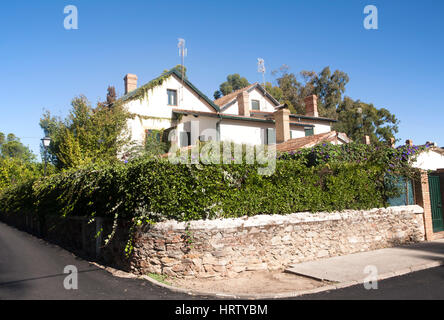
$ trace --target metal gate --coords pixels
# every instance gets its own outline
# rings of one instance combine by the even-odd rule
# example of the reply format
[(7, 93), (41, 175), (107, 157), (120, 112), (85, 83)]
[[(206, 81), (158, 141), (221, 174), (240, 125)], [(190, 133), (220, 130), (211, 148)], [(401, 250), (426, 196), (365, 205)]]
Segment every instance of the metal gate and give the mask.
[(428, 179), (429, 181), (429, 188), (432, 216), (433, 232), (437, 232), (444, 231), (444, 222), (442, 206), (442, 201), (440, 185), (440, 177), (433, 175), (429, 175)]

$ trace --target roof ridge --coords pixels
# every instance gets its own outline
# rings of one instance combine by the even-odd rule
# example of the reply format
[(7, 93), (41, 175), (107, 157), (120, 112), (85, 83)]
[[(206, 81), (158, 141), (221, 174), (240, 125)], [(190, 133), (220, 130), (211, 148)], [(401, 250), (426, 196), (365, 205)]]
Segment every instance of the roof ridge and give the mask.
[[(182, 79), (182, 74), (177, 70), (173, 68), (168, 71), (164, 72), (157, 77), (153, 79), (141, 86), (129, 92), (118, 99), (114, 103), (114, 104), (118, 103), (122, 103), (128, 100), (136, 99), (137, 95), (136, 93), (144, 90), (152, 84), (153, 88), (163, 83), (163, 80), (172, 75), (174, 75), (180, 79)], [(189, 87), (209, 104), (216, 112), (220, 112), (219, 106), (217, 105), (188, 80), (185, 76), (183, 80), (188, 87)], [(156, 81), (162, 80), (160, 83), (156, 83)]]
[(236, 90), (228, 94), (213, 101), (214, 103), (220, 107), (222, 107), (233, 100), (238, 94), (244, 91), (249, 89), (259, 83), (256, 82), (252, 84), (250, 84), (247, 86)]

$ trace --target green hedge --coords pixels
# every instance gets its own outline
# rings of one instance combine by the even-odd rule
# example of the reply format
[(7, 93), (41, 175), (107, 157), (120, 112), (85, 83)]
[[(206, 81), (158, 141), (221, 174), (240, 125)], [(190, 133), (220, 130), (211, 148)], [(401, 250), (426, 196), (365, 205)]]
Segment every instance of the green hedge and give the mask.
[(258, 165), (239, 164), (235, 165), (196, 165), (172, 164), (165, 160), (138, 159), (130, 162), (105, 166), (92, 166), (75, 170), (71, 170), (42, 179), (30, 182), (5, 190), (0, 196), (0, 212), (9, 213), (32, 211), (40, 215), (116, 216), (124, 218), (139, 218), (157, 221), (165, 218), (185, 221), (205, 218), (250, 216), (260, 214), (285, 214), (303, 211), (331, 211), (347, 209), (364, 209), (386, 206), (387, 191), (384, 185), (384, 169), (372, 163), (330, 163), (314, 166), (307, 166), (304, 159), (277, 160), (275, 173), (269, 177), (258, 174)]

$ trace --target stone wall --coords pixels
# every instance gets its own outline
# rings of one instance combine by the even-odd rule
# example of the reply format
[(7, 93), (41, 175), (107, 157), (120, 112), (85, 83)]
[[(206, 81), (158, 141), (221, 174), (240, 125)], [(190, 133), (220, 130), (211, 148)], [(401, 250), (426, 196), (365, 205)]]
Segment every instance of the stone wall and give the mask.
[[(112, 232), (112, 220), (98, 219), (93, 222), (86, 218), (78, 217), (65, 218), (55, 217), (46, 217), (43, 221), (30, 214), (0, 215), (1, 220), (58, 244), (78, 254), (124, 270), (140, 274), (155, 273), (179, 277), (235, 277), (242, 272), (257, 270), (278, 270), (299, 262), (381, 248), (424, 240), (423, 208), (416, 205), (375, 209), (364, 211), (349, 211), (330, 213), (297, 213), (289, 215), (265, 215), (241, 218), (193, 221), (189, 223), (170, 221), (140, 227), (134, 234), (134, 252), (128, 259), (123, 252), (128, 241), (129, 222), (120, 222), (112, 240), (105, 248), (104, 239)], [(103, 229), (103, 233), (96, 237), (98, 231)]]
[(134, 252), (129, 268), (136, 273), (156, 273), (179, 277), (234, 277), (241, 272), (256, 270), (275, 270), (284, 268), (291, 264), (306, 261), (387, 247), (424, 240), (423, 208), (415, 205), (377, 209), (365, 211), (348, 211), (332, 213), (297, 213), (283, 216), (275, 215), (270, 216), (266, 215), (233, 219), (222, 219), (207, 221), (194, 221), (187, 224), (174, 221), (162, 222), (150, 227), (141, 228), (136, 234)]

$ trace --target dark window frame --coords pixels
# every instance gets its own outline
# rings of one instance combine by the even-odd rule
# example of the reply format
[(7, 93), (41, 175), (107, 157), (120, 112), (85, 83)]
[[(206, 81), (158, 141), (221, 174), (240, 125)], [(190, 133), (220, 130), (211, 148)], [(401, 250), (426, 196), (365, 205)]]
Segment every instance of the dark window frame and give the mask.
[(314, 134), (314, 127), (306, 127), (308, 128), (304, 128), (305, 135), (306, 137), (309, 136), (313, 136)]
[[(260, 100), (259, 100), (253, 99), (255, 100), (251, 100), (251, 110), (260, 111)], [(253, 102), (257, 102), (257, 109), (254, 108), (253, 103)]]
[[(177, 90), (175, 89), (167, 89), (167, 104), (170, 106), (176, 106), (178, 105)], [(170, 93), (174, 93), (173, 99), (173, 103), (171, 105), (170, 102)]]

